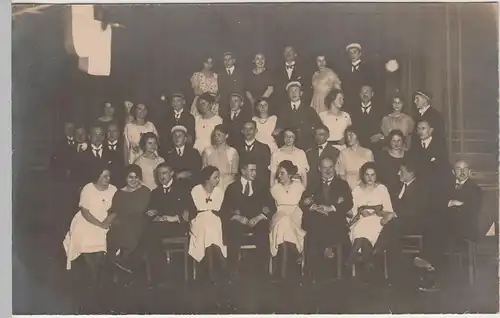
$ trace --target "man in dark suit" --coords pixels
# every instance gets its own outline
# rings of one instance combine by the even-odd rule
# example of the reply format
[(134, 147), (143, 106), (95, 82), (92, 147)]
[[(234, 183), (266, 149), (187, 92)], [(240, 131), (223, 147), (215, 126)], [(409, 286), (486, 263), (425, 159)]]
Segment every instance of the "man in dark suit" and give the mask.
[[(314, 137), (314, 131), (316, 127), (324, 125), (316, 112), (309, 104), (302, 101), (302, 90), (300, 82), (290, 82), (286, 87), (289, 99), (288, 104), (283, 106), (277, 120), (277, 132), (281, 134), (284, 128), (292, 128), (298, 132), (296, 146), (304, 151), (315, 146)], [(279, 138), (279, 145), (283, 144), (283, 138)]]
[(106, 135), (106, 140), (105, 147), (108, 150), (111, 163), (110, 162), (111, 172), (111, 181), (115, 186), (119, 187), (124, 184), (125, 181), (123, 180), (122, 171), (124, 167), (123, 152), (123, 142), (120, 135), (120, 131), (116, 123), (111, 123), (108, 127)]
[(167, 110), (167, 114), (161, 124), (158, 126), (160, 142), (160, 155), (165, 158), (166, 155), (174, 146), (172, 139), (172, 135), (171, 131), (174, 126), (184, 126), (187, 130), (187, 143), (192, 145), (195, 139), (195, 120), (192, 114), (185, 110), (185, 99), (183, 94), (179, 93), (175, 93), (171, 95), (171, 107)]
[[(432, 96), (427, 92), (418, 89), (415, 93), (414, 102), (417, 109), (417, 113), (414, 118), (415, 123), (418, 123), (420, 121), (427, 121), (432, 128), (433, 126), (433, 134), (434, 138), (439, 139), (441, 143), (445, 143), (446, 138), (445, 133), (445, 123), (441, 113), (430, 105), (431, 100)], [(418, 134), (416, 125), (415, 129), (415, 133)]]
[(243, 96), (238, 93), (231, 93), (229, 99), (230, 113), (223, 117), (223, 122), (226, 126), (228, 130), (228, 135), (227, 144), (232, 147), (236, 147), (238, 145), (242, 143), (243, 139), (242, 130), (244, 123), (251, 119), (251, 112), (245, 107), (243, 107), (244, 103)]
[(353, 200), (350, 189), (347, 183), (339, 178), (335, 177), (335, 163), (331, 157), (325, 157), (320, 160), (319, 166), (311, 167), (311, 169), (319, 169), (321, 178), (315, 182), (308, 182), (308, 188), (304, 196), (302, 203), (304, 213), (302, 226), (307, 233), (306, 240), (306, 248), (308, 264), (308, 270), (311, 272), (313, 280), (320, 277), (326, 273), (325, 258), (330, 258), (334, 256), (332, 247), (337, 244), (341, 244), (342, 248), (342, 252), (346, 257), (350, 252), (351, 246), (349, 238), (346, 217), (347, 212), (350, 211), (353, 205)]
[(310, 149), (306, 153), (306, 155), (310, 169), (308, 173), (307, 179), (311, 182), (315, 182), (319, 181), (320, 175), (318, 169), (314, 167), (318, 167), (320, 162), (323, 158), (327, 157), (331, 158), (335, 162), (336, 162), (340, 152), (337, 148), (328, 143), (329, 133), (329, 129), (325, 125), (316, 127), (314, 137), (316, 144), (316, 146)]
[[(282, 106), (287, 103), (288, 99), (288, 93), (286, 87), (290, 82), (299, 82), (304, 87), (305, 87), (307, 80), (310, 79), (310, 75), (309, 78), (301, 64), (297, 60), (297, 54), (293, 46), (285, 46), (283, 54), (284, 58), (284, 62), (275, 72), (275, 101), (277, 105)], [(307, 94), (310, 92), (306, 92), (305, 100), (308, 100), (309, 95)], [(278, 107), (278, 114), (280, 110)]]
[(168, 162), (170, 167), (172, 168), (176, 175), (176, 179), (181, 180), (191, 189), (195, 182), (196, 177), (202, 166), (202, 160), (199, 152), (190, 145), (186, 145), (187, 137), (187, 129), (183, 126), (174, 126), (171, 131), (171, 137), (174, 146), (167, 154), (164, 159)]
[(241, 178), (232, 183), (226, 190), (223, 204), (221, 210), (223, 214), (224, 224), (225, 240), (228, 247), (228, 255), (232, 273), (235, 274), (238, 267), (238, 249), (244, 242), (244, 233), (253, 233), (251, 240), (256, 245), (258, 254), (256, 265), (259, 269), (261, 273), (265, 273), (269, 260), (269, 220), (272, 209), (273, 202), (266, 187), (256, 181), (257, 167), (256, 162), (246, 161), (241, 163)]
[(189, 228), (188, 217), (189, 193), (174, 177), (174, 170), (165, 162), (158, 165), (155, 173), (160, 186), (152, 191), (149, 205), (147, 215), (151, 220), (145, 233), (143, 248), (145, 248), (149, 260), (151, 276), (151, 281), (160, 284), (165, 283), (165, 267), (164, 258), (161, 241), (164, 238), (186, 236)]
[(353, 105), (350, 110), (351, 117), (353, 125), (357, 128), (359, 141), (362, 146), (370, 149), (375, 153), (381, 147), (381, 142), (384, 138), (384, 136), (381, 132), (381, 121), (386, 112), (380, 105), (376, 105), (372, 100), (374, 96), (374, 92), (372, 87), (368, 85), (363, 85), (359, 91), (359, 95), (361, 102)]
[(64, 123), (64, 137), (58, 140), (58, 144), (54, 153), (52, 157), (51, 164), (53, 169), (57, 172), (57, 176), (64, 180), (71, 178), (71, 173), (72, 167), (71, 163), (74, 157), (75, 152), (76, 154), (77, 143), (75, 139), (75, 124), (69, 121)]
[[(218, 80), (218, 86), (220, 98), (219, 111), (219, 115), (222, 117), (229, 115), (229, 100), (231, 93), (237, 93), (243, 96), (245, 92), (244, 74), (242, 70), (235, 65), (236, 61), (234, 54), (230, 52), (226, 52), (224, 55), (224, 61), (225, 69), (219, 73)], [(251, 112), (251, 105), (247, 105), (250, 109)]]
[(346, 111), (350, 113), (351, 109), (350, 107), (354, 107), (360, 102), (359, 95), (360, 90), (363, 85), (368, 85), (372, 87), (376, 84), (374, 80), (374, 74), (373, 70), (365, 61), (361, 59), (362, 53), (361, 45), (357, 43), (350, 43), (346, 48), (351, 63), (346, 64), (345, 68), (342, 72), (342, 85), (347, 107)]
[[(428, 222), (428, 225), (424, 232), (423, 243), (424, 243), (422, 256), (414, 259), (414, 264), (418, 267), (425, 269), (426, 272), (434, 272), (441, 266), (442, 268), (444, 254), (446, 250), (450, 250), (459, 240), (466, 239), (474, 241), (478, 235), (478, 215), (481, 208), (481, 200), (482, 196), (481, 189), (470, 177), (471, 171), (467, 163), (462, 160), (458, 160), (453, 167), (454, 180), (450, 182), (445, 189), (444, 198), (444, 205), (432, 215), (432, 222)], [(424, 285), (420, 286), (423, 291), (435, 288), (435, 280), (436, 274), (431, 275), (434, 279), (424, 280)]]
[(105, 132), (101, 126), (96, 125), (90, 129), (89, 140), (90, 140), (90, 144), (86, 150), (76, 154), (76, 161), (78, 168), (78, 177), (79, 185), (83, 186), (91, 181), (92, 172), (103, 166), (108, 166), (109, 168), (112, 160), (109, 150), (104, 146)]
[(261, 184), (268, 188), (269, 188), (270, 173), (269, 166), (270, 166), (271, 154), (269, 146), (258, 141), (255, 138), (257, 131), (256, 123), (251, 120), (247, 120), (244, 124), (242, 130), (244, 141), (240, 142), (235, 148), (237, 151), (241, 162), (255, 162), (257, 166), (257, 173), (256, 180)]
[(408, 268), (401, 267), (402, 261), (402, 252), (401, 237), (405, 235), (418, 234), (422, 234), (425, 226), (430, 214), (428, 208), (429, 200), (426, 185), (416, 178), (416, 167), (413, 161), (409, 160), (405, 160), (401, 165), (398, 174), (400, 178), (400, 186), (394, 188), (394, 191), (390, 193), (393, 207), (397, 217), (391, 220), (387, 219), (383, 220), (385, 224), (375, 245), (375, 255), (383, 255), (384, 251), (387, 251), (388, 270), (391, 275), (389, 278), (393, 284), (399, 284), (404, 282)]

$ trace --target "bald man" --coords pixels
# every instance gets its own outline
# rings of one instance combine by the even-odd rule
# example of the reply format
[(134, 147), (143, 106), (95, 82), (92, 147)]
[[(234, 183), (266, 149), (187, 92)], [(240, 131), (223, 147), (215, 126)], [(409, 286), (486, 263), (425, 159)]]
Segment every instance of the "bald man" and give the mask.
[[(481, 208), (481, 200), (482, 196), (481, 189), (471, 178), (471, 170), (468, 164), (464, 160), (460, 160), (455, 163), (453, 168), (454, 182), (450, 184), (446, 190), (445, 204), (442, 208), (434, 217), (428, 228), (424, 232), (424, 250), (422, 256), (415, 258), (414, 262), (417, 267), (423, 268), (428, 272), (434, 272), (437, 266), (441, 265), (445, 251), (450, 250), (457, 241), (463, 239), (475, 240), (478, 235), (478, 215)], [(434, 287), (435, 282), (431, 281), (425, 286), (421, 286), (424, 290)]]

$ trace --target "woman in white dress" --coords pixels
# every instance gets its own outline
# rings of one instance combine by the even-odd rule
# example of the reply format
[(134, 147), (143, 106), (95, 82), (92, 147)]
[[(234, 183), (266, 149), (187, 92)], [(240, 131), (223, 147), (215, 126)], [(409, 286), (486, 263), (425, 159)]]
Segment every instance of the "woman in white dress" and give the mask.
[(272, 186), (271, 190), (271, 194), (275, 201), (277, 208), (276, 212), (273, 216), (270, 225), (270, 250), (272, 258), (278, 256), (280, 277), (281, 279), (285, 279), (290, 260), (295, 260), (300, 264), (304, 245), (304, 238), (306, 233), (302, 228), (302, 211), (298, 205), (305, 190), (305, 185), (298, 180), (294, 180), (293, 177), (298, 171), (298, 167), (289, 160), (284, 160), (278, 166), (278, 176), (279, 182)]
[(318, 69), (313, 75), (312, 79), (313, 95), (311, 102), (311, 107), (315, 109), (318, 114), (326, 110), (328, 106), (325, 102), (325, 97), (333, 88), (337, 89), (341, 89), (341, 82), (338, 76), (334, 71), (327, 67), (327, 62), (325, 56), (317, 56), (316, 62)]
[(146, 132), (148, 133), (143, 134), (141, 138), (139, 143), (142, 153), (135, 161), (134, 163), (140, 167), (142, 171), (142, 183), (146, 186), (152, 191), (157, 187), (155, 176), (155, 170), (157, 166), (161, 163), (165, 162), (164, 158), (160, 157), (157, 153), (158, 145), (158, 136), (151, 132)]
[(106, 234), (112, 221), (116, 215), (112, 213), (108, 213), (112, 204), (112, 200), (117, 188), (109, 183), (111, 174), (109, 168), (103, 167), (95, 171), (94, 181), (85, 185), (81, 191), (79, 206), (80, 210), (74, 217), (71, 223), (70, 228), (65, 237), (63, 244), (67, 256), (66, 269), (70, 271), (73, 260), (74, 262), (81, 254), (90, 270), (93, 285), (98, 282), (100, 269), (102, 267), (107, 249)]
[(351, 254), (348, 260), (348, 264), (352, 267), (359, 252), (361, 252), (361, 260), (369, 271), (372, 267), (372, 263), (373, 249), (381, 231), (384, 225), (396, 216), (393, 210), (390, 196), (386, 187), (377, 181), (377, 176), (376, 167), (374, 162), (367, 162), (361, 167), (359, 172), (361, 181), (359, 185), (352, 190), (353, 200), (353, 207), (348, 216), (350, 217), (350, 237), (353, 247)]
[(275, 127), (276, 129), (277, 116), (273, 115), (269, 116), (269, 103), (267, 98), (261, 98), (256, 101), (256, 108), (255, 113), (258, 114), (251, 119), (256, 122), (257, 131), (255, 139), (269, 146), (271, 153), (278, 149), (274, 135)]
[[(210, 57), (204, 61), (204, 65), (203, 69), (199, 72), (195, 72), (192, 76), (190, 80), (192, 88), (194, 92), (195, 97), (192, 104), (191, 108), (191, 112), (195, 117), (199, 115), (197, 107), (199, 97), (204, 93), (209, 93), (214, 97), (218, 95), (218, 75), (212, 70), (213, 66), (213, 59)], [(211, 110), (213, 114), (218, 115), (218, 103), (214, 102), (211, 106)]]
[(271, 187), (275, 184), (277, 176), (278, 164), (284, 160), (288, 160), (297, 166), (298, 170), (296, 175), (291, 178), (302, 180), (302, 185), (307, 186), (307, 173), (309, 170), (309, 166), (306, 155), (304, 151), (300, 149), (295, 147), (296, 138), (297, 134), (295, 130), (289, 128), (285, 128), (283, 132), (284, 140), (284, 146), (272, 153), (270, 166), (271, 176), (270, 185)]
[(337, 160), (336, 167), (335, 169), (339, 177), (347, 182), (352, 190), (359, 184), (360, 178), (359, 170), (365, 163), (374, 161), (374, 157), (371, 150), (360, 146), (356, 131), (350, 125), (345, 131), (344, 136), (348, 147), (341, 151)]
[(205, 257), (208, 268), (209, 279), (213, 283), (217, 282), (219, 277), (215, 276), (219, 269), (226, 270), (227, 247), (223, 242), (223, 236), (221, 219), (218, 214), (221, 208), (224, 196), (224, 191), (218, 186), (220, 175), (218, 169), (213, 166), (208, 166), (203, 168), (200, 174), (201, 180), (201, 184), (194, 187), (191, 191), (191, 195), (193, 203), (191, 210), (190, 235), (189, 249), (188, 252), (199, 264)]
[(139, 104), (132, 106), (131, 113), (134, 117), (134, 120), (132, 122), (125, 125), (124, 134), (124, 146), (125, 164), (131, 164), (142, 154), (142, 150), (140, 148), (139, 143), (142, 135), (147, 132), (151, 132), (158, 136), (158, 133), (153, 123), (147, 120), (148, 110), (145, 104)]
[(228, 132), (226, 128), (223, 124), (220, 124), (215, 127), (212, 135), (213, 145), (206, 148), (202, 155), (202, 159), (203, 167), (214, 166), (219, 170), (220, 178), (219, 187), (224, 191), (234, 181), (237, 174), (238, 174), (239, 162), (239, 157), (237, 151), (233, 148), (227, 145)]
[(352, 125), (351, 117), (348, 113), (341, 110), (344, 103), (344, 97), (342, 92), (337, 89), (333, 89), (325, 98), (325, 104), (328, 109), (320, 113), (319, 116), (325, 126), (329, 127), (330, 134), (328, 142), (341, 151), (346, 148), (345, 144), (344, 133), (348, 126)]
[(213, 114), (210, 110), (211, 106), (214, 102), (214, 97), (207, 93), (205, 93), (199, 96), (197, 107), (200, 115), (195, 117), (195, 131), (196, 139), (193, 148), (199, 151), (200, 155), (202, 154), (205, 149), (211, 145), (211, 138), (214, 128), (218, 125), (223, 123), (222, 118), (217, 115)]

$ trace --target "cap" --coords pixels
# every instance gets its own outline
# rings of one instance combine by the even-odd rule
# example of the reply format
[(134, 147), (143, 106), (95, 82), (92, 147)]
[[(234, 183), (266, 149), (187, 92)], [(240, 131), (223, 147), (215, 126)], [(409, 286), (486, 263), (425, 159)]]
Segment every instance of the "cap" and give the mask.
[(229, 51), (226, 52), (222, 55), (225, 56), (229, 55), (234, 56), (233, 52)]
[(237, 96), (243, 101), (244, 99), (242, 95), (236, 92), (231, 92), (229, 96), (231, 97), (233, 96)]
[(285, 89), (287, 90), (291, 87), (296, 86), (300, 88), (302, 87), (301, 83), (297, 81), (291, 81), (293, 82), (289, 82), (286, 86)]
[(179, 97), (183, 99), (185, 99), (184, 95), (182, 93), (178, 92), (175, 92), (171, 94), (171, 98), (173, 99), (175, 97)]
[(181, 125), (177, 125), (175, 126), (171, 129), (171, 133), (174, 133), (176, 131), (184, 131), (182, 132), (187, 133), (187, 128), (185, 126)]
[(346, 46), (346, 51), (348, 51), (352, 48), (358, 48), (356, 49), (361, 50), (361, 45), (357, 43), (352, 43)]
[(421, 90), (416, 90), (415, 93), (415, 95), (419, 95), (425, 98), (429, 101), (431, 100), (432, 96), (431, 94), (425, 91)]

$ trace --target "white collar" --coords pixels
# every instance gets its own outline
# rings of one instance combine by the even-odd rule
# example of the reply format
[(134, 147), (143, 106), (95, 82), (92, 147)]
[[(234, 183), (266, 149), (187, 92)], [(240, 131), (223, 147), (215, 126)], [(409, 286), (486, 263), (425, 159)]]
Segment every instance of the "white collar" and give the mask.
[(176, 145), (176, 149), (180, 149), (183, 154), (185, 147), (185, 145), (184, 145), (180, 147), (177, 147)]
[(184, 109), (183, 108), (178, 111), (174, 109), (174, 114), (177, 115), (181, 115), (183, 113)]
[(285, 66), (295, 66), (296, 62), (294, 61), (290, 62), (292, 63), (285, 62)]
[(170, 188), (171, 187), (173, 183), (173, 179), (171, 179), (167, 185), (162, 185), (163, 188)]
[(235, 67), (235, 65), (232, 66), (228, 68), (226, 68), (226, 70), (231, 72), (232, 73), (234, 71)]
[(455, 180), (455, 184), (463, 185), (468, 181), (469, 177), (463, 181), (462, 182), (457, 180), (456, 178)]
[(103, 145), (101, 144), (100, 146), (96, 146), (93, 144), (91, 144), (92, 149), (95, 150), (100, 150), (98, 151), (102, 150), (103, 146), (102, 148)]
[(356, 67), (357, 66), (361, 63), (361, 59), (356, 60), (355, 62), (351, 62), (352, 66)]
[(237, 109), (239, 110), (231, 110), (231, 112), (232, 116), (236, 116), (239, 115), (240, 111), (241, 113), (241, 109)]
[(66, 139), (69, 141), (74, 141), (74, 137), (70, 136), (66, 136)]
[(246, 179), (243, 177), (241, 177), (240, 180), (243, 186), (245, 186), (249, 181), (251, 184), (251, 181)]
[(418, 110), (419, 114), (422, 115), (432, 106), (429, 105), (424, 108)]
[(364, 102), (361, 103), (361, 107), (366, 109), (371, 107), (372, 105), (370, 104), (372, 104), (370, 100), (367, 104), (362, 103)]
[(427, 147), (428, 147), (430, 143), (432, 140), (432, 136), (431, 136), (426, 139), (420, 141), (424, 143), (425, 143)]
[(322, 149), (323, 151), (326, 147), (328, 143), (328, 142), (323, 143), (325, 144), (319, 145), (318, 144), (318, 149), (321, 145), (322, 147), (321, 151)]
[(296, 108), (300, 107), (301, 103), (301, 100), (299, 100), (294, 102), (292, 101), (291, 100), (291, 104), (292, 108), (294, 105)]
[(332, 178), (326, 180), (324, 179), (322, 179), (323, 184), (325, 182), (329, 185), (330, 185), (334, 178), (333, 176)]
[(118, 141), (119, 140), (116, 140), (112, 141), (108, 140), (108, 144), (113, 146), (116, 145), (117, 145)]
[(248, 146), (254, 145), (256, 139), (255, 138), (250, 141), (245, 140), (245, 144)]
[(408, 182), (404, 182), (404, 183), (406, 186), (407, 187), (412, 183), (414, 182), (416, 178), (414, 177), (411, 181)]

